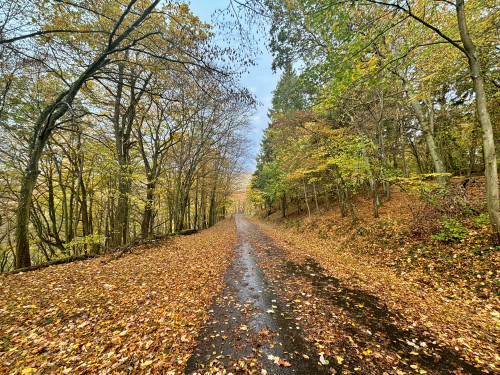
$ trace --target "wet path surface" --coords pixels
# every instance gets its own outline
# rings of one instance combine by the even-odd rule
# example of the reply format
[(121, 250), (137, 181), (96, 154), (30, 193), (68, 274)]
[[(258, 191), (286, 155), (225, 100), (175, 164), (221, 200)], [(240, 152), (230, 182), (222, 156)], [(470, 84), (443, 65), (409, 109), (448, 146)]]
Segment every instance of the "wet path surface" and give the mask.
[(285, 251), (278, 246), (254, 224), (243, 217), (236, 217), (237, 233), (240, 237), (233, 264), (226, 273), (226, 290), (214, 301), (206, 327), (199, 338), (199, 343), (187, 365), (186, 374), (228, 373), (239, 374), (379, 374), (383, 375), (422, 374), (483, 374), (488, 372), (473, 366), (462, 358), (452, 349), (440, 345), (424, 327), (417, 327), (408, 322), (401, 316), (390, 311), (381, 300), (365, 291), (350, 287), (333, 277), (310, 257), (300, 264), (288, 260)]
[[(205, 373), (212, 369), (225, 369), (229, 372), (280, 374), (330, 374), (329, 370), (318, 363), (318, 356), (314, 347), (304, 340), (304, 332), (296, 320), (290, 307), (280, 301), (260, 267), (252, 240), (257, 230), (255, 225), (243, 217), (236, 217), (237, 233), (240, 237), (236, 250), (234, 263), (228, 270), (226, 276), (227, 289), (213, 304), (208, 324), (199, 339), (199, 343), (187, 365), (186, 374)], [(266, 242), (271, 240), (265, 238)]]

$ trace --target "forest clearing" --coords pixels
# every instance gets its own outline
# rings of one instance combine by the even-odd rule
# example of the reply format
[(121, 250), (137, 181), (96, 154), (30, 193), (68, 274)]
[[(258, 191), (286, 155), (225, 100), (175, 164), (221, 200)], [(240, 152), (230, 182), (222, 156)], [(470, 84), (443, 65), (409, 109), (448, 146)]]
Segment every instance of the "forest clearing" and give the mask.
[(213, 0), (12, 0), (0, 2), (0, 373), (10, 374), (368, 374), (500, 374), (500, 194), (498, 168), (500, 122), (499, 6), (495, 0)]

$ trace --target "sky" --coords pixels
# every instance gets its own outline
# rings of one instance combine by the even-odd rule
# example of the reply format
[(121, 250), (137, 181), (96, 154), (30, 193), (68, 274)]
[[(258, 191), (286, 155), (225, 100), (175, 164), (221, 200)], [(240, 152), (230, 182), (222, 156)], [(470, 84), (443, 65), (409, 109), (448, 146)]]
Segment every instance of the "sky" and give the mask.
[[(244, 169), (248, 171), (253, 171), (255, 167), (255, 159), (259, 151), (260, 142), (263, 136), (263, 132), (267, 127), (269, 119), (267, 115), (268, 110), (271, 106), (272, 92), (274, 90), (279, 79), (279, 73), (273, 73), (271, 68), (272, 58), (270, 52), (266, 50), (264, 43), (261, 46), (261, 52), (255, 60), (255, 65), (249, 68), (249, 73), (244, 75), (241, 80), (242, 86), (246, 87), (256, 98), (257, 102), (261, 103), (258, 107), (251, 120), (250, 142), (247, 159), (245, 164)], [(190, 7), (193, 14), (199, 17), (202, 21), (213, 24), (212, 15), (215, 10), (227, 7), (229, 0), (190, 0)]]

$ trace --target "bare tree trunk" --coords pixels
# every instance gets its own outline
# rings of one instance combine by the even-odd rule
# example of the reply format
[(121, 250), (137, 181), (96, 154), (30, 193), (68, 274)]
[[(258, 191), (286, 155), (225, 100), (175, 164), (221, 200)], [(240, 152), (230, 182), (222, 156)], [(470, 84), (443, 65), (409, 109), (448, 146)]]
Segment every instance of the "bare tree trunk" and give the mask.
[(64, 225), (65, 245), (71, 241), (71, 236), (69, 232), (69, 227), (70, 227), (69, 223), (70, 221), (68, 213), (68, 203), (66, 187), (63, 181), (61, 166), (56, 157), (52, 158), (58, 174), (58, 179), (59, 187), (61, 191), (62, 195), (61, 201), (62, 211)]
[(104, 223), (104, 237), (105, 237), (103, 245), (105, 247), (109, 245), (110, 231), (109, 220), (110, 204), (109, 199), (109, 195), (107, 195), (105, 200), (105, 204)]
[(368, 171), (368, 178), (369, 192), (372, 197), (374, 217), (377, 218), (379, 217), (378, 210), (379, 204), (380, 206), (380, 201), (378, 191), (378, 187), (379, 183), (378, 176), (375, 175), (371, 167), (372, 163), (371, 163), (365, 148), (363, 148), (362, 153), (364, 157), (366, 162), (370, 167)]
[(309, 205), (308, 200), (306, 188), (305, 179), (303, 179), (303, 188), (305, 200), (306, 208), (307, 206), (308, 214), (309, 218), (311, 218), (311, 214)]
[(314, 180), (313, 183), (313, 190), (315, 202), (315, 204), (317, 211), (318, 214), (321, 214), (321, 212), (319, 208), (317, 196), (317, 192), (316, 190)]
[[(82, 232), (83, 237), (87, 236), (91, 234), (90, 228), (90, 224), (88, 208), (88, 201), (87, 190), (83, 178), (83, 156), (79, 154), (78, 170), (79, 168), (78, 174), (79, 184), (81, 195), (81, 215), (83, 234)], [(79, 148), (81, 147), (80, 138), (79, 140)]]
[(202, 179), (201, 190), (200, 195), (201, 193), (200, 202), (200, 222), (199, 229), (205, 229), (206, 225), (206, 196), (205, 185), (205, 181), (206, 180)]
[(403, 175), (406, 179), (408, 176), (406, 158), (406, 142), (404, 134), (404, 124), (403, 120), (399, 118), (399, 109), (397, 113), (398, 114), (399, 130), (399, 136), (398, 138), (401, 143), (401, 155), (402, 159), (401, 162), (403, 173)]
[(487, 202), (489, 216), (492, 227), (500, 241), (500, 207), (498, 178), (497, 161), (495, 148), (493, 128), (487, 107), (487, 103), (484, 80), (481, 70), (476, 48), (470, 36), (466, 20), (464, 6), (465, 8), (464, 0), (456, 0), (457, 19), (462, 43), (468, 59), (476, 100), (477, 113), (481, 125), (483, 145), (483, 154), (485, 167)]
[(404, 75), (400, 72), (400, 76), (403, 81), (405, 89), (409, 98), (410, 103), (421, 127), (430, 154), (432, 159), (435, 171), (439, 175), (435, 178), (440, 184), (444, 184), (446, 180), (443, 174), (447, 172), (445, 168), (434, 139), (434, 135), (431, 129), (431, 125), (424, 113), (422, 106), (417, 98), (415, 98), (413, 91)]
[(282, 218), (285, 218), (286, 216), (286, 193), (284, 192), (282, 193), (281, 202), (281, 206)]
[(118, 187), (118, 198), (115, 222), (113, 223), (114, 231), (114, 237), (113, 246), (119, 246), (126, 243), (126, 231), (128, 231), (128, 185), (129, 174), (128, 141), (125, 127), (126, 125), (125, 115), (121, 116), (121, 106), (122, 94), (124, 83), (124, 68), (122, 63), (118, 68), (118, 80), (113, 120), (114, 124), (115, 140), (115, 144), (119, 166)]
[(210, 227), (214, 225), (216, 220), (216, 196), (215, 198), (216, 190), (216, 186), (214, 185), (212, 189), (210, 201), (209, 214), (209, 221), (208, 226)]
[(141, 231), (142, 235), (146, 237), (152, 234), (152, 219), (153, 203), (155, 186), (155, 182), (148, 182), (146, 186), (146, 200), (141, 227)]
[(55, 245), (62, 253), (66, 253), (66, 250), (61, 239), (60, 240), (59, 232), (57, 226), (57, 221), (56, 206), (54, 197), (54, 193), (53, 178), (52, 171), (49, 171), (48, 179), (48, 208), (51, 225), (51, 229), (53, 240), (54, 238)]
[(189, 196), (187, 200), (187, 205), (186, 220), (188, 229), (192, 229), (191, 222), (191, 199)]
[(45, 115), (41, 114), (36, 124), (32, 137), (32, 144), (30, 148), (30, 156), (21, 181), (21, 187), (18, 200), (16, 236), (16, 259), (15, 268), (21, 268), (30, 267), (31, 263), (29, 241), (29, 229), (30, 211), (33, 191), (39, 174), (38, 166), (41, 155), (50, 134), (43, 125), (53, 108), (47, 108)]
[(193, 228), (197, 230), (200, 229), (198, 225), (198, 215), (199, 209), (198, 211), (199, 197), (199, 176), (197, 176), (196, 187), (195, 193), (194, 208)]
[(373, 179), (373, 181), (370, 185), (371, 187), (371, 191), (373, 199), (373, 206), (374, 218), (378, 218), (379, 217), (379, 213), (378, 209), (380, 205), (379, 195), (378, 192), (379, 188), (377, 179)]

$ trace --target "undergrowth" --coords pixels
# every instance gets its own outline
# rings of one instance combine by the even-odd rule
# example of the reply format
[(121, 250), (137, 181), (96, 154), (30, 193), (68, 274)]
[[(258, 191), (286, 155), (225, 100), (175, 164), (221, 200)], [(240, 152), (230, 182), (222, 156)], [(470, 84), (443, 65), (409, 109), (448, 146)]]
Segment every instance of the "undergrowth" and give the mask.
[[(360, 256), (367, 256), (380, 265), (394, 268), (401, 274), (412, 273), (420, 283), (438, 289), (453, 290), (455, 294), (473, 293), (484, 299), (494, 298), (500, 296), (500, 248), (491, 232), (484, 197), (484, 183), (476, 180), (465, 185), (461, 183), (451, 183), (445, 188), (427, 189), (424, 194), (417, 190), (402, 191), (394, 186), (393, 199), (384, 203), (381, 209), (381, 217), (377, 219), (372, 218), (371, 199), (358, 198), (356, 204), (359, 209), (358, 215), (361, 220), (354, 222), (349, 218), (342, 218), (336, 208), (322, 215), (315, 215), (310, 219), (306, 217), (292, 217), (281, 219), (284, 226), (302, 232), (311, 232), (318, 238), (326, 241), (331, 240), (339, 243), (339, 247), (344, 252)], [(447, 297), (454, 298), (451, 293), (447, 293)]]

